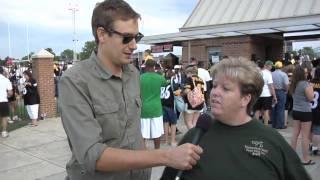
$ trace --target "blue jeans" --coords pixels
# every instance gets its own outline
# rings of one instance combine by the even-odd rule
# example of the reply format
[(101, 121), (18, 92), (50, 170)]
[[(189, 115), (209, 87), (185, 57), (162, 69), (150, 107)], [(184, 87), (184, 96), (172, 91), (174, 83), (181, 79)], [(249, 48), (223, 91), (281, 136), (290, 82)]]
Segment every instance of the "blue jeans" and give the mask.
[(286, 126), (284, 124), (285, 112), (286, 94), (287, 93), (283, 90), (275, 90), (276, 96), (278, 101), (272, 109), (271, 119), (273, 128), (282, 129)]

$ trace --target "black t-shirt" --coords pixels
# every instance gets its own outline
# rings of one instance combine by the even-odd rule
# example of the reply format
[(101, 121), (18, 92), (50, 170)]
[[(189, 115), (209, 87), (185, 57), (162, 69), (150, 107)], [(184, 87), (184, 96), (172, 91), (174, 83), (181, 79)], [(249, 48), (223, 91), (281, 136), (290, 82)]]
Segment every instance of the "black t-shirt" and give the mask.
[(170, 79), (168, 80), (167, 81), (168, 84), (164, 87), (161, 87), (161, 99), (162, 105), (167, 107), (174, 108), (174, 96), (171, 86)]
[[(256, 180), (307, 180), (311, 179), (302, 165), (296, 153), (279, 133), (275, 130), (265, 126), (256, 120), (252, 120), (244, 125), (234, 127), (223, 124), (216, 120), (209, 129), (207, 133), (202, 137), (199, 144), (203, 149), (203, 153), (196, 165), (192, 170), (186, 171), (182, 174), (182, 179), (189, 180)], [(177, 170), (170, 168), (165, 168), (162, 178), (164, 180), (170, 180), (175, 178)], [(184, 137), (181, 143), (190, 142), (195, 131), (192, 128)]]
[(26, 81), (26, 83), (30, 82), (32, 84), (30, 85), (26, 85), (23, 91), (24, 104), (27, 105), (41, 104), (40, 103), (40, 98), (38, 92), (37, 86), (37, 82), (33, 79), (29, 79), (31, 80)]
[(320, 80), (312, 80), (314, 93), (314, 98), (311, 102), (312, 114), (313, 121), (312, 122), (313, 124), (320, 125)]

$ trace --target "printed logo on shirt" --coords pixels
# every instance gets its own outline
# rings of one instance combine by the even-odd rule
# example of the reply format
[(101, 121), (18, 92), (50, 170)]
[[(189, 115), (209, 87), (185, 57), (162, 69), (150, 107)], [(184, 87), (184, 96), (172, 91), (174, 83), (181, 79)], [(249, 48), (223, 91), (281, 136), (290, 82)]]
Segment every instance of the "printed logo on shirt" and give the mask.
[(254, 156), (259, 156), (257, 157), (266, 156), (264, 155), (268, 154), (269, 150), (264, 149), (264, 143), (263, 145), (264, 141), (252, 140), (249, 145), (244, 145), (245, 151), (251, 155)]

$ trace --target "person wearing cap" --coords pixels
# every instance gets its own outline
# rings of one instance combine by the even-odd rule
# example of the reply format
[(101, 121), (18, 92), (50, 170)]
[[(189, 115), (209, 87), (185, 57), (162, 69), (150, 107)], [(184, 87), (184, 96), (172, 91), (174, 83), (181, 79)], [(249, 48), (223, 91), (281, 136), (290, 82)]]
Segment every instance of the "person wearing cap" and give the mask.
[(277, 102), (272, 109), (271, 118), (272, 123), (272, 127), (278, 129), (284, 129), (285, 127), (285, 106), (287, 94), (289, 87), (289, 81), (288, 77), (286, 73), (282, 71), (283, 65), (282, 61), (277, 61), (275, 64), (275, 70), (272, 74), (273, 83), (277, 100)]
[(276, 104), (277, 102), (277, 98), (275, 94), (272, 77), (271, 70), (273, 66), (273, 62), (269, 60), (265, 62), (264, 61), (260, 61), (259, 60), (258, 65), (261, 69), (261, 71), (260, 72), (263, 78), (264, 82), (264, 84), (262, 92), (259, 98), (254, 107), (256, 120), (257, 118), (258, 120), (260, 115), (264, 116), (263, 117), (264, 123), (267, 126), (270, 119), (269, 110), (273, 109), (272, 108), (272, 103)]

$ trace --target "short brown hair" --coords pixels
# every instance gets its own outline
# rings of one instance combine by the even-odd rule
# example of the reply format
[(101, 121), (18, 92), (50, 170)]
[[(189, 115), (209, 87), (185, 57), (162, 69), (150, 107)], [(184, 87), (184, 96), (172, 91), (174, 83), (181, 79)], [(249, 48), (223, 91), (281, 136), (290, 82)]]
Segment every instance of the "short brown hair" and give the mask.
[(226, 58), (221, 61), (213, 67), (212, 76), (213, 77), (217, 77), (217, 75), (223, 75), (233, 80), (239, 84), (240, 90), (241, 95), (246, 95), (250, 94), (251, 96), (251, 100), (248, 105), (247, 108), (247, 114), (250, 114), (254, 104), (261, 94), (264, 83), (264, 81), (260, 73), (255, 64), (247, 59), (241, 58)]
[(116, 20), (123, 20), (136, 19), (140, 18), (140, 14), (133, 10), (130, 5), (126, 2), (122, 0), (106, 0), (104, 1), (96, 4), (96, 7), (94, 8), (91, 23), (93, 36), (94, 36), (96, 44), (100, 43), (99, 42), (97, 35), (97, 31), (98, 27), (102, 27), (108, 30), (113, 28), (113, 25)]

